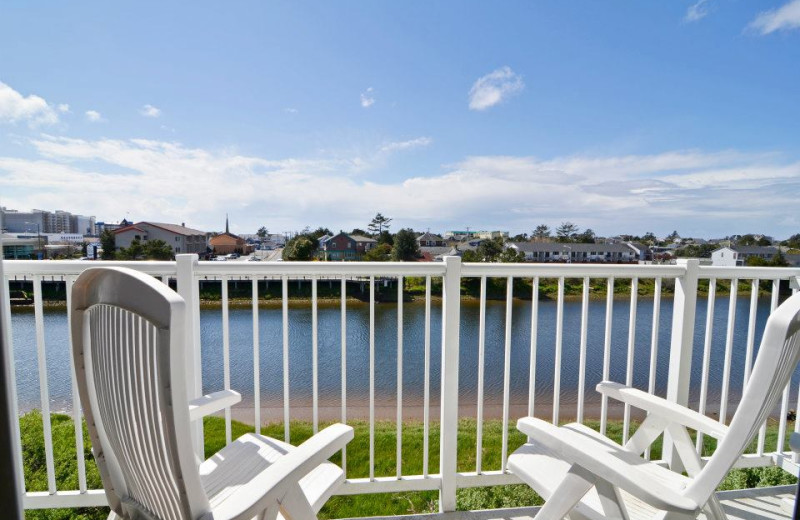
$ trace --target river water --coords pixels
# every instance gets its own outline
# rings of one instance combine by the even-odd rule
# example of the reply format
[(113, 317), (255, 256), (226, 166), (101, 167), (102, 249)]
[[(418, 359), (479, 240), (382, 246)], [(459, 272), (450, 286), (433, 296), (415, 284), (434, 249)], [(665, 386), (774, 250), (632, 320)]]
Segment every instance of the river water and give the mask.
[[(308, 303), (289, 306), (289, 374), (292, 417), (308, 418), (312, 397), (312, 368), (311, 307)], [(341, 404), (341, 338), (339, 304), (319, 304), (319, 401), (321, 418), (338, 418)], [(347, 393), (349, 417), (366, 416), (369, 396), (369, 306), (361, 303), (347, 303)], [(282, 317), (280, 308), (260, 308), (259, 313), (261, 403), (265, 420), (280, 419), (283, 400), (282, 357)], [(394, 418), (397, 392), (397, 305), (381, 303), (375, 309), (375, 392), (378, 417)], [(403, 355), (404, 408), (406, 417), (420, 417), (424, 383), (425, 308), (423, 303), (404, 304)], [(232, 307), (229, 312), (230, 333), (231, 387), (243, 394), (243, 402), (234, 409), (235, 417), (252, 420), (253, 380), (252, 309)], [(41, 407), (36, 355), (34, 314), (31, 309), (15, 308), (11, 316), (20, 412)], [(44, 318), (51, 410), (71, 410), (66, 311), (62, 309), (45, 309)], [(487, 417), (501, 415), (504, 352), (505, 302), (489, 301), (486, 310), (485, 400)], [(479, 305), (466, 300), (461, 306), (459, 401), (463, 415), (473, 415), (477, 396)], [(530, 359), (531, 302), (514, 301), (512, 316), (511, 367), (511, 405), (516, 411), (527, 409)], [(556, 319), (556, 302), (542, 300), (539, 304), (536, 368), (536, 406), (544, 410), (553, 402)], [(581, 302), (564, 302), (564, 330), (560, 397), (564, 418), (573, 413), (577, 397)], [(201, 328), (204, 390), (208, 392), (223, 389), (222, 340), (222, 312), (218, 308), (201, 310)], [(589, 310), (586, 386), (587, 417), (596, 416), (598, 399), (594, 387), (602, 375), (605, 310), (605, 301), (590, 301)], [(634, 387), (648, 388), (653, 306), (653, 297), (641, 297), (638, 302), (633, 378)], [(716, 300), (709, 389), (709, 409), (716, 409), (721, 390), (729, 298), (725, 296)], [(629, 333), (629, 299), (614, 301), (611, 358), (611, 379), (624, 383)], [(731, 394), (735, 401), (742, 387), (750, 298), (737, 298), (731, 374)], [(662, 396), (665, 392), (668, 374), (672, 298), (662, 300), (655, 391)], [(439, 402), (441, 327), (441, 306), (435, 301), (431, 308), (430, 365), (432, 414)], [(691, 400), (696, 401), (699, 395), (707, 300), (699, 299), (691, 380)], [(756, 322), (756, 349), (769, 311), (769, 298), (760, 298), (758, 304)]]

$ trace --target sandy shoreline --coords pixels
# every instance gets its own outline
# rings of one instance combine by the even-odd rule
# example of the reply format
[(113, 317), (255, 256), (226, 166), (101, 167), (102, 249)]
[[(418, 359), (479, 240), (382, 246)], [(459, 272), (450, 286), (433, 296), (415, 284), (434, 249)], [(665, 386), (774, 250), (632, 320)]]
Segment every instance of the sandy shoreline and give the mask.
[[(255, 410), (253, 406), (237, 405), (230, 410), (232, 419), (248, 424), (254, 424)], [(397, 416), (397, 406), (387, 404), (375, 404), (375, 420), (395, 422)], [(404, 423), (423, 422), (424, 407), (419, 405), (404, 405), (402, 411)], [(261, 421), (262, 425), (283, 421), (283, 407), (261, 407)], [(333, 406), (319, 406), (318, 415), (321, 422), (341, 421), (341, 407)], [(312, 407), (307, 405), (297, 406), (293, 405), (290, 409), (290, 421), (312, 421)], [(577, 403), (563, 403), (559, 408), (559, 422), (575, 421), (577, 417)], [(347, 406), (347, 420), (369, 420), (369, 407), (361, 405)], [(584, 404), (584, 421), (601, 420), (601, 406), (599, 402), (589, 402)], [(488, 404), (483, 407), (483, 420), (502, 419), (503, 413), (502, 405)], [(609, 401), (607, 418), (614, 421), (624, 419), (624, 405), (615, 401)], [(553, 403), (536, 403), (534, 409), (534, 416), (548, 420), (553, 418)], [(509, 416), (512, 423), (517, 419), (528, 415), (528, 404), (510, 404), (509, 409)], [(477, 405), (459, 405), (459, 417), (463, 419), (475, 419), (477, 415)], [(429, 421), (438, 423), (441, 411), (439, 406), (431, 404)], [(631, 416), (632, 421), (642, 421), (645, 417), (645, 413), (632, 407)], [(707, 414), (712, 417), (717, 417), (718, 405), (707, 406)], [(729, 418), (736, 409), (729, 407)], [(696, 410), (696, 403), (691, 406)]]

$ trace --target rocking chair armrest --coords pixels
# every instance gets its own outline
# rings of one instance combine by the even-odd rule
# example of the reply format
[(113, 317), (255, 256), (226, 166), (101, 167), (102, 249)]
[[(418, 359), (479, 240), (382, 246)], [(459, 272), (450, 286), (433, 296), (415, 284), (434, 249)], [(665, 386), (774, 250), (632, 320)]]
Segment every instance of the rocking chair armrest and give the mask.
[(600, 393), (673, 422), (703, 433), (719, 440), (727, 434), (728, 429), (726, 425), (688, 408), (649, 393), (617, 383), (608, 381), (598, 383), (596, 389)]
[(623, 489), (655, 507), (664, 510), (684, 512), (696, 512), (701, 506), (690, 498), (680, 494), (673, 489), (665, 486), (650, 473), (642, 469), (644, 465), (653, 464), (620, 446), (600, 443), (596, 440), (568, 427), (558, 427), (545, 421), (530, 416), (518, 420), (517, 429), (532, 438), (534, 443), (539, 443), (563, 460), (581, 467), (603, 480)]
[(241, 401), (241, 394), (232, 390), (221, 390), (189, 401), (189, 417), (190, 421), (197, 420), (235, 404)]
[(240, 487), (213, 510), (213, 519), (249, 519), (258, 515), (272, 505), (278, 504), (291, 492), (297, 489), (300, 480), (311, 471), (344, 447), (355, 435), (352, 427), (337, 423), (324, 429), (281, 457), (254, 477), (246, 484)]

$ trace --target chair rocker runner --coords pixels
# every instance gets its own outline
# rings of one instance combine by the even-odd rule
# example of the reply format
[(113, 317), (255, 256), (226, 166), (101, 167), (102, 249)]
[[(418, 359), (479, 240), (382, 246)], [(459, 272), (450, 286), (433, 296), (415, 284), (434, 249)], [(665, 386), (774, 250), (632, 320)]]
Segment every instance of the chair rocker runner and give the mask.
[(94, 452), (112, 515), (127, 519), (172, 520), (274, 519), (279, 515), (291, 520), (314, 520), (319, 509), (344, 479), (343, 470), (326, 460), (353, 439), (353, 429), (341, 424), (332, 425), (297, 447), (257, 434), (246, 434), (203, 462), (197, 460), (190, 438), (190, 422), (240, 401), (240, 396), (229, 389), (188, 402), (186, 382), (185, 302), (179, 295), (151, 277), (126, 268), (94, 268), (86, 270), (75, 282), (72, 295), (71, 330), (78, 388)]
[[(565, 517), (587, 519), (614, 518), (692, 518), (703, 512), (710, 518), (723, 519), (725, 514), (714, 492), (776, 405), (800, 359), (800, 293), (791, 297), (772, 313), (768, 320), (756, 361), (736, 412), (728, 426), (685, 407), (639, 390), (611, 382), (602, 382), (596, 387), (600, 393), (646, 411), (648, 416), (623, 447), (585, 426), (575, 423), (559, 427), (533, 417), (520, 418), (516, 427), (532, 440), (509, 457), (508, 467), (547, 501), (537, 516), (537, 520), (559, 519)], [(668, 434), (688, 477), (640, 457), (661, 433)], [(686, 428), (701, 432), (718, 440), (717, 448), (705, 465), (700, 460)]]

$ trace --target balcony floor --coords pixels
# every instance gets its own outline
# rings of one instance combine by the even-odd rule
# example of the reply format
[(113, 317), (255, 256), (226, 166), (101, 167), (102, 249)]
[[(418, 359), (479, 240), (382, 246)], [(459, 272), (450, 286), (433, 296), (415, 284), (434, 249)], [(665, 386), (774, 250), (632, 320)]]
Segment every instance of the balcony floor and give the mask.
[[(755, 520), (759, 519), (780, 520), (791, 519), (791, 513), (782, 508), (781, 503), (785, 497), (793, 498), (795, 493), (795, 485), (742, 490), (726, 491), (718, 493), (729, 520)], [(469, 511), (457, 512), (442, 514), (437, 513), (388, 517), (375, 517), (375, 520), (504, 520), (531, 520), (539, 510), (538, 506), (528, 508), (521, 508)]]

